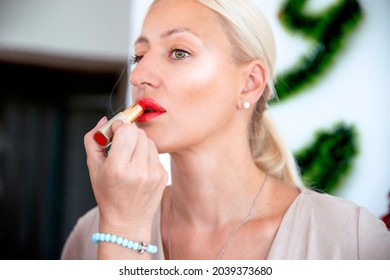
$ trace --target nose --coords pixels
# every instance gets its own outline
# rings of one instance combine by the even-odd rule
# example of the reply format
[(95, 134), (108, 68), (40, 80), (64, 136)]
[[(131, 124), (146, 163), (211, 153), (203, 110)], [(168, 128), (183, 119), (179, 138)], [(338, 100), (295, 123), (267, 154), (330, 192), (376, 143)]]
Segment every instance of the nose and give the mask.
[(160, 83), (160, 79), (156, 65), (156, 63), (151, 54), (145, 54), (141, 60), (136, 64), (134, 68), (131, 72), (129, 78), (130, 83), (135, 87), (141, 88), (146, 87), (154, 87), (154, 88), (158, 87)]

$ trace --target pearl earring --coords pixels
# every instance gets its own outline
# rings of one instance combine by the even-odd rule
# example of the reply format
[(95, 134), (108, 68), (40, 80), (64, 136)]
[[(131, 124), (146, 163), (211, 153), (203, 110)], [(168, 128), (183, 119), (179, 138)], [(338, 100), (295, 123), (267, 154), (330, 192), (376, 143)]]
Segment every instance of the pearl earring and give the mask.
[(246, 109), (250, 109), (251, 107), (251, 103), (248, 101), (247, 101), (243, 103), (243, 108)]

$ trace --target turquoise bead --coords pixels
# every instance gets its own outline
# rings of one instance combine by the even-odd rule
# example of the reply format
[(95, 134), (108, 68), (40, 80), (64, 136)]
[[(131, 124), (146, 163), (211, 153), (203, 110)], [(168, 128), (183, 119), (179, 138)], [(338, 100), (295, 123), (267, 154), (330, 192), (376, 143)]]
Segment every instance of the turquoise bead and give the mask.
[(127, 247), (127, 244), (130, 242), (126, 239), (124, 239), (121, 245), (124, 247)]
[(133, 247), (134, 250), (138, 250), (139, 248), (139, 243), (138, 242), (134, 242)]
[(111, 238), (110, 242), (115, 243), (116, 243), (117, 237), (116, 235), (112, 235)]
[(134, 242), (133, 241), (129, 241), (127, 245), (128, 250), (129, 249), (132, 249), (133, 247)]
[[(92, 234), (91, 239), (94, 244), (96, 244), (100, 242), (108, 242), (115, 243), (129, 249), (137, 251), (139, 251), (141, 247), (143, 249), (141, 253), (145, 250), (147, 252), (151, 254), (155, 254), (158, 250), (157, 246), (153, 245), (150, 244), (145, 247), (142, 246), (145, 246), (137, 242), (132, 241), (116, 235), (107, 233), (101, 233), (97, 232), (97, 233)], [(144, 242), (142, 242), (142, 244), (147, 244)]]
[(97, 244), (100, 239), (100, 234), (98, 233), (96, 233), (92, 235), (92, 242), (96, 244)]

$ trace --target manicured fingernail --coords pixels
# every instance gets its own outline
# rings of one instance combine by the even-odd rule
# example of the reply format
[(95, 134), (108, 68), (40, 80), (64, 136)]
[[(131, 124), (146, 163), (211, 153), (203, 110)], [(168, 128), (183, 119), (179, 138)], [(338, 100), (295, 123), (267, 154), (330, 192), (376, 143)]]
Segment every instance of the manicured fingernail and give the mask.
[(107, 118), (105, 115), (104, 117), (100, 119), (97, 125), (99, 125), (107, 120)]

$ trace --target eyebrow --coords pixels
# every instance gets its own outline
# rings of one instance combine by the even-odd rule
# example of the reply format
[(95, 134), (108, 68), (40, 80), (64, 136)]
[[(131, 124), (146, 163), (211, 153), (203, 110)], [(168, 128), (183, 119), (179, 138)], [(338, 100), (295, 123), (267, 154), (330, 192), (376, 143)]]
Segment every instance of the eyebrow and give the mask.
[[(165, 39), (173, 35), (181, 33), (189, 33), (199, 38), (201, 37), (196, 33), (190, 29), (185, 27), (179, 27), (167, 31), (162, 34), (161, 34), (160, 38), (163, 39)], [(134, 45), (138, 44), (143, 43), (149, 44), (150, 43), (149, 39), (145, 36), (141, 36), (135, 41)]]

